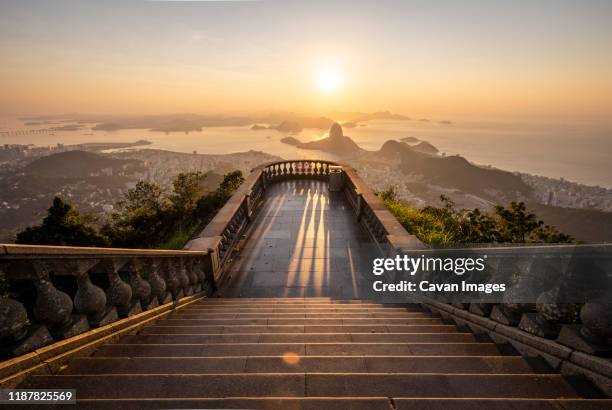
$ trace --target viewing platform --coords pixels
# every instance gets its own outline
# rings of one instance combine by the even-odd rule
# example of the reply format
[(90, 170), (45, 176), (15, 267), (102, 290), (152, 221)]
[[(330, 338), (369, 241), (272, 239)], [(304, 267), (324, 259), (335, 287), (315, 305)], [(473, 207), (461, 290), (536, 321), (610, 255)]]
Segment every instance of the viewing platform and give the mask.
[[(569, 312), (565, 305), (541, 298), (544, 303), (468, 303), (444, 300), (443, 294), (421, 295), (417, 303), (387, 303), (376, 298), (372, 288), (372, 258), (433, 251), (405, 230), (352, 168), (327, 161), (299, 160), (270, 163), (254, 169), (213, 220), (180, 251), (0, 245), (0, 268), (10, 284), (18, 284), (23, 293), (0, 299), (0, 338), (5, 361), (0, 363), (0, 385), (4, 388), (76, 389), (78, 403), (89, 408), (281, 408), (285, 409), (354, 408), (364, 409), (499, 408), (591, 409), (611, 407), (612, 381), (610, 303), (596, 298)], [(512, 250), (525, 256), (517, 263), (495, 265), (494, 276), (514, 278), (509, 292), (518, 293), (543, 274), (555, 278), (559, 271), (541, 271), (539, 247), (487, 248), (489, 255), (502, 255)], [(552, 246), (543, 250), (579, 254), (583, 248)], [(447, 252), (480, 252), (476, 247)], [(556, 289), (554, 282), (541, 297)]]
[(362, 298), (372, 294), (371, 283), (364, 281), (371, 276), (371, 260), (378, 256), (371, 239), (356, 219), (354, 211), (343, 192), (330, 192), (328, 182), (302, 179), (283, 181), (270, 186), (266, 192), (266, 199), (248, 231), (238, 254), (228, 271), (229, 278), (219, 290), (220, 295), (227, 297), (296, 297), (325, 296), (339, 298)]

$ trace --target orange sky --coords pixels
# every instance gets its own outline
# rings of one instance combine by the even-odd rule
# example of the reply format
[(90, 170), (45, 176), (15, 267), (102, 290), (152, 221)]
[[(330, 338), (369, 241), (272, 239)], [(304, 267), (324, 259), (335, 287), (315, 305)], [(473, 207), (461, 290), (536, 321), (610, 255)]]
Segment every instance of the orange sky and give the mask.
[[(495, 117), (605, 120), (612, 118), (612, 6), (610, 2), (538, 2), (520, 7), (496, 2), (467, 2), (459, 7), (453, 2), (404, 2), (364, 3), (358, 9), (347, 2), (289, 4), (276, 2), (232, 3), (98, 2), (7, 2), (0, 3), (0, 115), (14, 115), (71, 112), (126, 113), (214, 112), (247, 112), (280, 109), (320, 114), (332, 110), (357, 111), (389, 110), (413, 116), (460, 117)], [(321, 90), (319, 82), (331, 71), (339, 84), (332, 90)]]

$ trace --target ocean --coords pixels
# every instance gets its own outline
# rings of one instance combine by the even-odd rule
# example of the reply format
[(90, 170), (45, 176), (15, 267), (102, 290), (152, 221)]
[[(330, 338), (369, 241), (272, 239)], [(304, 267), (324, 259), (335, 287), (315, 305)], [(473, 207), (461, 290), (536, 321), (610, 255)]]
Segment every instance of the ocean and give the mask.
[[(447, 155), (459, 154), (472, 162), (510, 171), (517, 171), (555, 178), (562, 178), (575, 182), (612, 188), (612, 127), (581, 123), (566, 124), (529, 123), (482, 121), (454, 121), (450, 124), (416, 121), (368, 121), (362, 126), (344, 129), (344, 134), (352, 137), (357, 144), (366, 150), (378, 150), (386, 140), (413, 137), (430, 143)], [(287, 134), (272, 130), (253, 131), (248, 127), (211, 127), (198, 132), (183, 133), (177, 132), (167, 134), (140, 129), (113, 131), (114, 132), (85, 130), (69, 131), (55, 131), (55, 135), (28, 133), (22, 135), (0, 134), (0, 144), (33, 144), (39, 146), (47, 146), (62, 143), (66, 145), (90, 142), (128, 142), (145, 139), (154, 143), (145, 147), (181, 152), (197, 152), (201, 154), (219, 154), (255, 150), (262, 151), (288, 159), (303, 158), (316, 158), (335, 159), (329, 154), (298, 149), (280, 142)], [(15, 119), (0, 119), (0, 131), (38, 129), (42, 126), (24, 126), (22, 122)], [(305, 142), (325, 137), (327, 132), (321, 130), (305, 129), (295, 137)]]

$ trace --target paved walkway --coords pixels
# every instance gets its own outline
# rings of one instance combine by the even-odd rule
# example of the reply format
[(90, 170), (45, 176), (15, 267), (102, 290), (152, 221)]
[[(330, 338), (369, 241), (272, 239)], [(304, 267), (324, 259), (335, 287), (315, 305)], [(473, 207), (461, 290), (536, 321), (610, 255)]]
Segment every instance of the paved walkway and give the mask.
[(329, 192), (327, 183), (313, 180), (294, 180), (274, 184), (268, 187), (265, 196), (265, 201), (252, 226), (237, 259), (229, 269), (230, 279), (220, 291), (220, 296), (267, 297), (296, 297), (323, 296), (349, 298), (369, 296), (371, 286), (364, 280), (371, 275), (371, 259), (374, 255), (372, 242), (359, 224), (343, 193)]

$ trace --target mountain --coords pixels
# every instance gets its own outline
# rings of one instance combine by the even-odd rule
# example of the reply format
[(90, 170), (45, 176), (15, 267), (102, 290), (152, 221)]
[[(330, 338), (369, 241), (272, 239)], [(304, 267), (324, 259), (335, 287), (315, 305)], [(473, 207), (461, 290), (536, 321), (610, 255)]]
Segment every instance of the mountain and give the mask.
[(426, 141), (423, 141), (415, 145), (411, 146), (412, 149), (423, 153), (434, 155), (438, 153), (439, 152), (437, 148), (431, 144)]
[(140, 166), (140, 161), (129, 159), (117, 159), (104, 156), (90, 152), (75, 150), (51, 155), (37, 159), (27, 165), (23, 168), (23, 172), (28, 175), (63, 178), (81, 178), (101, 174), (106, 174), (110, 175), (119, 173), (123, 173), (127, 169), (134, 169)]
[(576, 239), (590, 243), (612, 242), (612, 212), (607, 212), (595, 210), (568, 208), (546, 205), (532, 202), (528, 204), (528, 208), (535, 213), (547, 224), (557, 227), (561, 231), (575, 237)]
[(341, 126), (337, 123), (333, 123), (330, 128), (329, 137), (310, 142), (301, 142), (295, 138), (291, 137), (283, 138), (281, 142), (303, 149), (324, 151), (339, 155), (351, 155), (363, 150), (349, 137), (344, 136)]
[[(387, 141), (377, 153), (380, 157), (391, 159), (400, 159), (402, 172), (422, 175), (424, 182), (457, 189), (486, 198), (493, 198), (498, 199), (500, 194), (509, 199), (529, 198), (531, 194), (531, 189), (518, 175), (505, 171), (480, 167), (468, 162), (465, 158), (458, 156), (452, 156), (444, 157), (434, 156), (417, 151), (405, 143), (394, 141)], [(494, 191), (498, 195), (491, 195)]]

